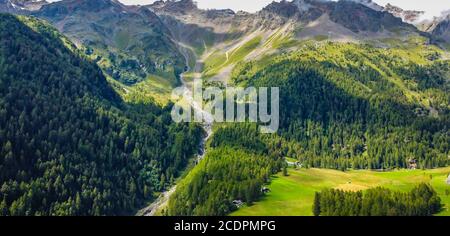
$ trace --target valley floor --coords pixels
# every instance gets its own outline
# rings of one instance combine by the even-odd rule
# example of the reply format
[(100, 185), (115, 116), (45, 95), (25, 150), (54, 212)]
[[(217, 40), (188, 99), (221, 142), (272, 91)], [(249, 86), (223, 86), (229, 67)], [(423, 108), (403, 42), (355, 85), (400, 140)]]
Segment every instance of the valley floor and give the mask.
[(403, 170), (388, 172), (380, 172), (361, 170), (344, 172), (332, 170), (320, 169), (301, 169), (299, 170), (289, 169), (289, 176), (284, 176), (281, 174), (274, 176), (269, 187), (271, 191), (259, 201), (250, 206), (246, 206), (231, 214), (234, 216), (312, 216), (312, 208), (315, 191), (320, 191), (325, 188), (335, 188), (345, 190), (363, 190), (374, 187), (381, 186), (395, 190), (408, 191), (421, 182), (430, 183), (437, 192), (444, 204), (443, 211), (437, 215), (450, 216), (450, 195), (445, 194), (450, 192), (450, 185), (446, 184), (447, 177), (450, 172), (450, 167), (431, 170)]

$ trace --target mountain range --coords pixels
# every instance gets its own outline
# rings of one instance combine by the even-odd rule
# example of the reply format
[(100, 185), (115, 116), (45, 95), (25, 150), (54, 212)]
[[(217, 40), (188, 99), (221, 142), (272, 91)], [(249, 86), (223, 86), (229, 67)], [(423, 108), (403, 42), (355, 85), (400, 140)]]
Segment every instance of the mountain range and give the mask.
[(43, 0), (1, 0), (0, 3), (0, 11), (4, 12), (15, 13), (26, 13), (32, 11), (36, 11), (40, 9), (43, 5), (49, 4), (47, 1)]
[[(257, 13), (235, 12), (231, 10), (201, 10), (192, 0), (158, 1), (146, 6), (126, 6), (115, 0), (66, 0), (52, 3), (32, 0), (1, 0), (0, 11), (32, 15), (48, 21), (77, 44), (86, 47), (86, 52), (92, 56), (109, 77), (130, 87), (151, 77), (169, 79), (169, 86), (176, 86), (178, 75), (185, 70), (185, 63), (194, 68), (196, 59), (207, 58), (205, 51), (223, 50), (230, 51), (243, 45), (251, 39), (259, 31), (263, 41), (276, 34), (278, 38), (292, 38), (297, 39), (326, 38), (333, 41), (356, 42), (390, 38), (404, 38), (410, 35), (421, 35), (444, 47), (450, 42), (448, 23), (448, 16), (434, 19), (426, 24), (417, 20), (423, 12), (417, 11), (406, 11), (390, 4), (383, 7), (369, 0), (344, 0), (340, 2), (312, 0), (301, 0), (273, 2)], [(226, 67), (224, 72), (212, 67), (208, 76), (224, 73), (226, 77), (230, 69)], [(272, 50), (261, 48), (248, 57), (260, 55)]]
[[(159, 1), (143, 6), (127, 6), (116, 0), (65, 0), (51, 3), (40, 1), (0, 0), (0, 28), (0, 215), (114, 215), (133, 214), (151, 200), (148, 212), (169, 215), (226, 215), (238, 209), (235, 202), (252, 203), (261, 199), (263, 189), (269, 184), (272, 175), (282, 171), (288, 177), (287, 164), (298, 163), (307, 168), (386, 170), (416, 168), (431, 169), (450, 165), (450, 85), (449, 16), (445, 15), (428, 22), (417, 22), (421, 11), (406, 11), (392, 5), (380, 6), (369, 0), (343, 0), (339, 1), (301, 0), (273, 2), (255, 13), (222, 9), (199, 9), (193, 0)], [(172, 122), (171, 112), (174, 101), (170, 96), (173, 88), (179, 86), (188, 89), (193, 79), (203, 79), (204, 84), (222, 88), (228, 85), (239, 87), (280, 87), (280, 128), (275, 134), (261, 134), (255, 123), (216, 123), (202, 131), (201, 124)], [(161, 198), (155, 199), (159, 192), (164, 192)]]

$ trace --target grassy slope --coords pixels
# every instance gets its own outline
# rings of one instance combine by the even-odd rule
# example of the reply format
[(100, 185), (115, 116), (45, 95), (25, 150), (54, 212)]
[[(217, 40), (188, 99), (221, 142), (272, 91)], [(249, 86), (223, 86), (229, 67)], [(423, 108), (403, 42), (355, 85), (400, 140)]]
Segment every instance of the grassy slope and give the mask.
[(231, 65), (235, 64), (244, 60), (247, 55), (248, 55), (260, 45), (262, 38), (260, 35), (250, 40), (240, 47), (239, 47), (228, 53), (228, 59), (225, 52), (217, 51), (210, 55), (205, 61), (205, 68), (204, 75), (208, 78), (213, 76), (220, 72), (224, 68)]
[[(393, 39), (386, 39), (382, 42), (389, 46), (389, 49), (375, 47), (369, 50), (362, 45), (350, 43), (338, 43), (320, 42), (316, 40), (298, 41), (289, 40), (289, 36), (281, 39), (276, 39), (271, 40), (281, 42), (274, 42), (274, 48), (283, 48), (290, 47), (297, 48), (293, 53), (278, 57), (272, 56), (263, 57), (253, 62), (255, 65), (250, 72), (246, 73), (251, 76), (276, 61), (283, 61), (288, 57), (301, 63), (304, 61), (319, 64), (324, 62), (345, 67), (351, 66), (360, 67), (360, 63), (375, 70), (381, 75), (383, 79), (388, 81), (400, 91), (405, 98), (407, 103), (415, 103), (420, 105), (425, 108), (429, 108), (432, 99), (428, 91), (419, 91), (417, 82), (405, 80), (395, 73), (389, 64), (380, 58), (388, 58), (394, 60), (396, 64), (411, 63), (423, 66), (428, 66), (435, 62), (427, 59), (428, 55), (435, 54), (445, 55), (446, 52), (432, 45), (427, 45), (422, 37), (412, 37), (406, 40), (400, 42)], [(360, 83), (359, 81), (354, 81), (357, 85), (366, 90), (371, 91), (367, 84)], [(361, 60), (358, 62), (348, 57), (349, 52), (358, 56)], [(241, 72), (239, 66), (234, 68), (232, 76), (237, 77)], [(437, 93), (434, 89), (432, 93)]]
[(163, 106), (167, 105), (171, 98), (172, 89), (176, 87), (176, 81), (170, 81), (164, 77), (153, 75), (149, 75), (146, 80), (140, 82), (130, 86), (125, 85), (111, 78), (107, 78), (109, 82), (126, 102), (133, 103), (156, 103)]
[(299, 170), (289, 169), (289, 176), (285, 177), (280, 174), (274, 177), (270, 185), (271, 193), (267, 194), (262, 200), (249, 207), (246, 206), (231, 214), (234, 216), (266, 216), (291, 215), (312, 216), (312, 206), (315, 192), (320, 191), (325, 188), (337, 188), (345, 190), (363, 190), (378, 186), (383, 186), (395, 190), (408, 191), (421, 182), (430, 182), (442, 199), (442, 203), (446, 205), (440, 215), (450, 216), (450, 196), (445, 196), (445, 190), (450, 190), (450, 186), (445, 183), (447, 176), (450, 172), (450, 167), (432, 170), (405, 170), (389, 172), (357, 171), (342, 172), (333, 170), (317, 169), (305, 169)]

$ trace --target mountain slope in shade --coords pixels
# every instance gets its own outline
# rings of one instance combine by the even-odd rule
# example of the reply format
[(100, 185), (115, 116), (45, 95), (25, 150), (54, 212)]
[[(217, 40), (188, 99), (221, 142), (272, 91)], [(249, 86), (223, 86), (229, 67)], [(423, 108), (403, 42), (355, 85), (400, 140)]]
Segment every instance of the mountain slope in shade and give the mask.
[(195, 3), (191, 0), (183, 0), (179, 1), (158, 1), (153, 4), (146, 6), (157, 14), (171, 31), (172, 37), (177, 41), (192, 48), (201, 55), (205, 47), (210, 47), (217, 43), (230, 39), (233, 34), (238, 34), (242, 35), (242, 32), (248, 32), (255, 29), (251, 14), (243, 12), (236, 13), (231, 10), (207, 10), (199, 9)]
[(175, 79), (184, 69), (184, 61), (178, 52), (177, 47), (171, 40), (167, 30), (158, 17), (146, 8), (134, 6), (126, 6), (115, 0), (65, 0), (46, 5), (40, 10), (32, 14), (38, 17), (49, 21), (63, 33), (79, 44), (83, 44), (88, 47), (88, 54), (94, 54), (98, 63), (109, 76), (126, 84), (132, 84), (144, 80), (150, 75), (161, 75), (175, 83)]
[(109, 85), (100, 69), (96, 64), (85, 59), (78, 50), (52, 27), (34, 18), (18, 17), (0, 13), (0, 215), (118, 215), (129, 214), (135, 209), (142, 206), (155, 192), (164, 189), (166, 181), (176, 177), (198, 145), (201, 133), (198, 128), (172, 124), (168, 111), (151, 105), (137, 107), (125, 104)]
[(387, 12), (376, 11), (363, 5), (352, 2), (346, 1), (341, 1), (336, 3), (331, 13), (331, 19), (335, 22), (344, 26), (350, 29), (355, 32), (365, 31), (378, 32), (382, 30), (388, 30), (392, 31), (399, 27), (408, 27), (413, 31), (413, 27), (403, 23), (401, 19), (398, 18)]
[(405, 40), (413, 36), (419, 36), (420, 32), (413, 26), (404, 22), (371, 1), (335, 1), (301, 0), (273, 2), (257, 13), (235, 12), (231, 10), (207, 10), (199, 9), (193, 0), (181, 0), (179, 1), (159, 1), (147, 6), (159, 16), (170, 31), (173, 38), (182, 45), (191, 68), (195, 65), (195, 59), (204, 62), (203, 76), (215, 80), (226, 82), (234, 65), (238, 62), (278, 53), (284, 48), (292, 49), (298, 46), (295, 42), (306, 40), (326, 40), (344, 42), (375, 42), (380, 45), (387, 46), (383, 40), (387, 38)]
[(449, 14), (441, 20), (432, 31), (433, 36), (437, 38), (445, 41), (448, 43), (450, 43), (450, 14)]

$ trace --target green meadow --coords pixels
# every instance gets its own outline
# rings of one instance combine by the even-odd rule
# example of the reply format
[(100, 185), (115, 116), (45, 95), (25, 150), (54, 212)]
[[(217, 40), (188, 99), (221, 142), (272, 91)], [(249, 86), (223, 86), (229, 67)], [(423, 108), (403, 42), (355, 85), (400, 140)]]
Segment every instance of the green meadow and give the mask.
[(254, 50), (260, 45), (262, 38), (261, 36), (257, 36), (244, 44), (228, 53), (224, 53), (218, 50), (209, 56), (205, 61), (205, 69), (203, 73), (205, 77), (211, 77), (217, 74), (224, 68), (242, 61)]
[(380, 186), (399, 191), (408, 191), (421, 182), (430, 183), (438, 193), (444, 205), (442, 212), (437, 215), (450, 216), (450, 186), (446, 182), (447, 177), (450, 172), (450, 167), (443, 168), (430, 170), (401, 170), (388, 172), (362, 171), (351, 171), (345, 172), (323, 169), (298, 169), (300, 170), (289, 169), (289, 175), (284, 177), (281, 173), (273, 177), (269, 187), (271, 192), (267, 194), (259, 201), (250, 206), (245, 206), (234, 212), (230, 215), (237, 216), (312, 216), (312, 208), (315, 191), (320, 191), (325, 188), (333, 188), (351, 191), (365, 190), (369, 188)]

